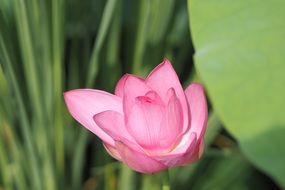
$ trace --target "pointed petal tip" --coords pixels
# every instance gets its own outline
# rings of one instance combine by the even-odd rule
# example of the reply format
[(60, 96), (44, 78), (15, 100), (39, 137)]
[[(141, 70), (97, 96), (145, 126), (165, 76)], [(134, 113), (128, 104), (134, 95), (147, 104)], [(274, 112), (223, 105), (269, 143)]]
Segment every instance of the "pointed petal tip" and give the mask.
[(71, 94), (72, 96), (73, 91), (76, 91), (80, 89), (75, 89), (77, 90), (70, 90), (63, 92), (63, 96), (66, 101), (70, 96)]
[(190, 84), (187, 88), (194, 88), (200, 90), (202, 90), (204, 93), (204, 89), (203, 85), (197, 82), (194, 82)]
[(114, 145), (114, 140), (101, 129), (97, 125), (93, 120), (93, 116), (98, 113), (108, 110), (113, 110), (122, 113), (122, 103), (120, 98), (116, 96), (103, 91), (91, 89), (78, 89), (74, 90), (71, 90), (64, 93), (64, 99), (67, 106), (68, 110), (75, 120), (76, 120), (82, 125), (90, 131), (97, 135), (101, 139), (109, 144)]
[(107, 110), (94, 115), (93, 118), (94, 121), (97, 125), (102, 130), (107, 134), (115, 141), (119, 141), (123, 143), (127, 146), (138, 151), (143, 152), (142, 148), (140, 147), (134, 139), (129, 133), (125, 126), (124, 120), (124, 116), (121, 114), (115, 111), (109, 110)]
[(161, 64), (168, 64), (172, 65), (170, 60), (168, 58), (164, 58)]
[(107, 93), (105, 92), (100, 90), (96, 90), (87, 88), (84, 88), (80, 89), (74, 89), (68, 90), (64, 92), (63, 93), (64, 99), (66, 99), (78, 94), (79, 93), (84, 92), (88, 92), (88, 91), (92, 93), (96, 91), (102, 93)]
[(78, 92), (79, 92), (86, 89), (72, 89), (74, 90), (69, 90), (64, 92), (63, 94), (64, 100), (68, 108), (69, 108), (69, 107), (72, 102), (71, 102), (74, 95)]
[(126, 74), (125, 73), (117, 83), (115, 90), (115, 95), (116, 95), (122, 98), (124, 96), (125, 92), (125, 88), (126, 84), (128, 87), (129, 83), (133, 83), (129, 81), (135, 81), (144, 82), (144, 79), (141, 77), (127, 73)]
[(114, 94), (117, 96), (121, 97), (121, 99), (124, 95), (124, 89), (126, 82), (130, 77), (133, 77), (140, 78), (136, 76), (128, 73), (125, 73), (119, 80), (116, 85)]
[[(116, 130), (115, 130), (116, 128), (122, 130), (123, 120), (123, 116), (119, 113), (115, 111), (109, 110), (105, 110), (107, 111), (103, 111), (94, 115), (93, 118), (94, 121), (97, 125), (99, 127), (107, 134), (112, 138), (115, 140), (120, 140), (120, 137)], [(123, 136), (124, 136), (124, 134), (120, 134)]]
[(163, 58), (163, 61), (154, 68), (149, 74), (146, 79), (147, 80), (151, 76), (161, 69), (162, 68), (166, 67), (168, 69), (174, 70), (173, 71), (170, 72), (173, 72), (174, 71), (175, 75), (176, 73), (171, 63), (166, 57), (164, 60)]

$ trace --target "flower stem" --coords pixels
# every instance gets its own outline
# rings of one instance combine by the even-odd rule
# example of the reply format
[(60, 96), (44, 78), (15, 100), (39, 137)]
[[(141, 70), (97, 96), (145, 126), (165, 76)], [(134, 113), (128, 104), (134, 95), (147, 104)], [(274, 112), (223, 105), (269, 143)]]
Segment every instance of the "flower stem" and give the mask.
[(162, 175), (162, 190), (171, 190), (170, 185), (169, 171), (167, 170), (163, 172)]
[(136, 175), (134, 171), (133, 171), (127, 166), (122, 163), (121, 162), (121, 167), (120, 180), (119, 189), (126, 190), (131, 190), (135, 189), (136, 185)]

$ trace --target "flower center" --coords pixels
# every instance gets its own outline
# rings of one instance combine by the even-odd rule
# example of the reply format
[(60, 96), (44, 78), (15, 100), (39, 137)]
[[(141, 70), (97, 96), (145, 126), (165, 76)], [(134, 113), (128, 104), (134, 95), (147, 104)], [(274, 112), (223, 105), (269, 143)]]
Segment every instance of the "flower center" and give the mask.
[(138, 96), (137, 98), (140, 102), (147, 103), (155, 103), (155, 101), (156, 101), (158, 97), (156, 96), (158, 96), (154, 91), (150, 91), (148, 92), (143, 96)]
[(137, 97), (139, 101), (147, 103), (151, 103), (154, 101), (149, 97), (144, 96), (141, 96)]

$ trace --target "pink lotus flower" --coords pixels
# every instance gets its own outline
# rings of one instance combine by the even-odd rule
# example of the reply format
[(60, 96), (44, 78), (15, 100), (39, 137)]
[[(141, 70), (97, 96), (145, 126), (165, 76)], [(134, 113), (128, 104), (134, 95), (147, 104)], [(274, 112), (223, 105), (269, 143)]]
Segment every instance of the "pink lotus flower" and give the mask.
[(117, 84), (115, 91), (115, 95), (99, 90), (87, 89), (78, 89), (69, 91), (64, 94), (64, 98), (71, 115), (80, 123), (89, 130), (98, 136), (103, 142), (105, 148), (114, 158), (123, 162), (136, 171), (144, 173), (151, 173), (160, 171), (170, 167), (185, 165), (193, 162), (200, 158), (203, 151), (203, 138), (207, 122), (207, 105), (202, 85), (196, 84), (191, 84), (184, 91), (174, 70), (171, 64), (167, 59), (160, 64), (145, 79), (129, 74), (124, 75)]

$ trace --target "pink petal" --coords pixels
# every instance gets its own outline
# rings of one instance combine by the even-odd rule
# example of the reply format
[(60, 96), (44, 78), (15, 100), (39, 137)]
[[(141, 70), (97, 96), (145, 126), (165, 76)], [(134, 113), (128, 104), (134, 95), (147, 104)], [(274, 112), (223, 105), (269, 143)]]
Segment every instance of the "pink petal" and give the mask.
[(146, 94), (147, 92), (151, 90), (145, 83), (144, 80), (138, 77), (128, 74), (124, 80), (125, 80), (124, 91), (124, 95), (123, 100), (124, 104), (123, 106), (124, 112), (127, 116), (135, 102), (135, 98), (138, 96), (142, 96)]
[(165, 165), (156, 160), (151, 158), (145, 154), (132, 149), (127, 146), (123, 143), (118, 141), (116, 141), (116, 147), (121, 156), (123, 162), (131, 168), (136, 171), (143, 173), (151, 173), (158, 172), (167, 168)]
[(72, 90), (64, 93), (64, 99), (69, 111), (74, 118), (81, 124), (96, 135), (105, 142), (113, 146), (115, 145), (114, 140), (97, 126), (93, 119), (93, 116), (98, 113), (107, 110), (114, 110), (122, 114), (122, 100), (118, 97), (103, 91), (98, 90), (86, 89), (78, 89), (76, 90)]
[(120, 161), (121, 161), (121, 157), (116, 148), (106, 143), (103, 143), (103, 145), (107, 152), (114, 158)]
[(117, 112), (108, 110), (97, 114), (93, 117), (95, 122), (99, 127), (116, 141), (121, 141), (130, 147), (131, 147), (135, 149), (143, 151), (141, 147), (140, 147), (129, 133), (126, 128), (124, 123), (124, 119), (123, 115)]
[(183, 166), (194, 162), (201, 158), (202, 154), (204, 150), (204, 142), (202, 138), (201, 142), (196, 144), (195, 149), (196, 150), (191, 151), (187, 151), (184, 156), (184, 159), (183, 162), (179, 165)]
[(189, 85), (187, 89), (185, 91), (186, 96), (189, 104), (191, 116), (191, 123), (188, 131), (183, 135), (181, 140), (179, 144), (177, 146), (172, 152), (173, 153), (185, 153), (188, 148), (190, 145), (189, 139), (192, 133), (198, 134), (197, 135), (197, 141), (200, 142), (205, 132), (205, 130), (207, 123), (207, 104), (203, 89), (201, 85), (193, 83), (194, 84)]
[(165, 148), (160, 146), (160, 135), (162, 123), (165, 119), (165, 108), (160, 98), (154, 91), (150, 91), (144, 96), (140, 96), (136, 98), (136, 101), (129, 115), (127, 115), (127, 121), (126, 119), (127, 128), (130, 133), (134, 138), (143, 148), (149, 152), (154, 152), (159, 151)]
[(159, 137), (160, 147), (164, 148), (165, 152), (169, 152), (181, 137), (182, 136), (183, 124), (183, 117), (182, 108), (180, 102), (175, 93), (173, 88), (170, 88), (168, 92), (169, 99), (168, 104), (166, 110), (166, 119), (163, 120), (163, 123), (160, 129), (159, 133)]
[(125, 74), (117, 83), (116, 87), (115, 88), (115, 95), (119, 96), (119, 97), (123, 98), (124, 92), (124, 88), (126, 79), (127, 79), (129, 74)]
[(193, 83), (186, 88), (185, 92), (187, 100), (189, 105), (191, 117), (190, 133), (195, 132), (197, 135), (198, 141), (204, 135), (207, 124), (208, 111), (207, 108), (207, 103), (204, 92), (203, 87), (199, 84), (197, 84)]
[(129, 77), (133, 77), (144, 82), (144, 79), (138, 76), (136, 76), (129, 74), (125, 74), (117, 83), (116, 87), (115, 88), (115, 95), (119, 96), (119, 97), (123, 98), (124, 94), (124, 89), (126, 81)]
[(183, 121), (184, 119), (183, 125), (183, 129), (184, 133), (188, 128), (189, 122), (188, 106), (183, 89), (180, 82), (178, 77), (170, 62), (166, 58), (162, 63), (157, 66), (148, 76), (146, 80), (146, 84), (155, 91), (159, 94), (159, 96), (163, 98), (166, 97), (168, 89), (172, 88), (174, 89), (181, 104), (183, 112)]
[(188, 139), (189, 143), (189, 145), (185, 152), (181, 153), (181, 152), (176, 153), (172, 152), (169, 153), (164, 155), (154, 156), (152, 157), (169, 167), (178, 166), (183, 165), (188, 159), (189, 161), (189, 156), (193, 155), (195, 152), (197, 144), (197, 140), (195, 132), (190, 135), (190, 138)]

